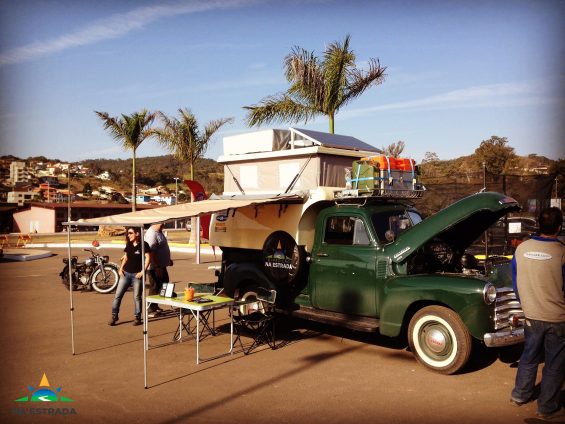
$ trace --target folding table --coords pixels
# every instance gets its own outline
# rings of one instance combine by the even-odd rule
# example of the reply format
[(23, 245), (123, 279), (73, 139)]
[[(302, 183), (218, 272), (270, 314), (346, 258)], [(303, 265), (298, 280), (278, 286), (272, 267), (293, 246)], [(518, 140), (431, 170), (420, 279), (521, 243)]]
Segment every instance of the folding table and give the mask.
[[(179, 309), (179, 334), (182, 342), (182, 335), (183, 323), (182, 319), (183, 315), (182, 310), (185, 309), (190, 311), (196, 321), (196, 364), (200, 363), (199, 346), (201, 335), (200, 326), (202, 325), (206, 328), (212, 328), (208, 321), (210, 314), (206, 312), (213, 312), (219, 309), (231, 307), (234, 303), (234, 299), (227, 297), (211, 295), (199, 295), (196, 297), (210, 300), (210, 302), (204, 303), (199, 303), (195, 301), (186, 301), (183, 294), (178, 294), (178, 297), (173, 298), (169, 298), (158, 295), (146, 296), (146, 305), (153, 303), (164, 305), (168, 305)], [(233, 351), (233, 318), (230, 312), (230, 347), (227, 353), (213, 357), (202, 360), (211, 360), (229, 354)], [(147, 340), (149, 332), (149, 324), (146, 320), (147, 324)], [(145, 347), (148, 350), (148, 340)]]

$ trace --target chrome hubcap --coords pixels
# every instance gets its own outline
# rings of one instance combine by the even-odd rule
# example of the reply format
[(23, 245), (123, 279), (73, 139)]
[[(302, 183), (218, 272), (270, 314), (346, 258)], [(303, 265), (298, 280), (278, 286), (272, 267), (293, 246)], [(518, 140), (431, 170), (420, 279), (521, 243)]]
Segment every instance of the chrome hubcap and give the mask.
[(445, 350), (446, 344), (446, 339), (444, 334), (436, 328), (433, 328), (426, 332), (426, 343), (429, 349), (435, 353), (440, 353)]
[(450, 355), (453, 349), (453, 341), (451, 336), (447, 329), (444, 326), (437, 322), (429, 322), (422, 327), (419, 336), (420, 344), (426, 355), (435, 360), (441, 360)]

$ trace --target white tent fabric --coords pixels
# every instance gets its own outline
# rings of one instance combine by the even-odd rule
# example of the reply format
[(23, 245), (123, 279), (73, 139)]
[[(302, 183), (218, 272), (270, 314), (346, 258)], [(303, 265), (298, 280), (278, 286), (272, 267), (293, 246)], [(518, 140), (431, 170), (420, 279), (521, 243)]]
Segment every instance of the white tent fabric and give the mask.
[(266, 198), (244, 199), (233, 199), (207, 200), (170, 206), (120, 214), (103, 217), (80, 220), (67, 223), (71, 225), (88, 226), (106, 225), (139, 226), (159, 222), (163, 222), (177, 219), (200, 216), (229, 209), (234, 209), (251, 205), (269, 203), (288, 200), (296, 200), (300, 197), (294, 194), (283, 194)]

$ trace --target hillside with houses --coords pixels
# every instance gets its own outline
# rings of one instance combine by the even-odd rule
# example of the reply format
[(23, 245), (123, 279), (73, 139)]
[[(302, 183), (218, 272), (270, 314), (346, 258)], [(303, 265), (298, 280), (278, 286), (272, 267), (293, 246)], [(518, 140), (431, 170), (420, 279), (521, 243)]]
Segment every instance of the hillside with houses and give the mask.
[[(100, 159), (69, 163), (43, 157), (22, 159), (12, 156), (0, 157), (0, 202), (21, 206), (30, 202), (67, 202), (70, 189), (71, 201), (114, 202), (124, 204), (131, 203), (131, 160), (116, 160)], [(137, 202), (141, 204), (173, 204), (177, 201), (186, 201), (186, 188), (183, 181), (188, 178), (186, 166), (170, 155), (165, 156), (137, 158)], [(223, 186), (223, 167), (210, 159), (201, 159), (197, 162), (195, 179), (203, 184), (207, 191), (220, 193)]]
[[(43, 157), (21, 158), (3, 155), (0, 159), (0, 232), (34, 232), (33, 224), (35, 218), (28, 218), (30, 228), (16, 228), (13, 218), (15, 212), (25, 211), (33, 205), (37, 210), (53, 215), (53, 226), (49, 230), (55, 232), (64, 230), (62, 224), (68, 217), (69, 196), (72, 204), (73, 219), (90, 218), (131, 211), (132, 196), (131, 192), (132, 170), (132, 160), (113, 159), (99, 159), (68, 163)], [(428, 191), (442, 193), (436, 197), (431, 192), (421, 200), (418, 206), (424, 213), (433, 213), (468, 192), (477, 192), (486, 181), (490, 190), (505, 191), (518, 198), (523, 197), (525, 202), (541, 190), (540, 180), (546, 185), (547, 197), (563, 198), (565, 160), (555, 161), (538, 155), (515, 156), (505, 164), (502, 178), (496, 173), (489, 173), (486, 179), (480, 163), (474, 155), (448, 160), (440, 160), (435, 153), (429, 153), (419, 167), (421, 181), (428, 187)], [(140, 209), (180, 203), (188, 201), (188, 190), (184, 183), (188, 176), (188, 167), (170, 155), (137, 159), (137, 204)], [(221, 194), (224, 190), (224, 167), (212, 159), (198, 159), (195, 168), (195, 180), (200, 182), (208, 193)], [(519, 193), (527, 185), (532, 193)]]

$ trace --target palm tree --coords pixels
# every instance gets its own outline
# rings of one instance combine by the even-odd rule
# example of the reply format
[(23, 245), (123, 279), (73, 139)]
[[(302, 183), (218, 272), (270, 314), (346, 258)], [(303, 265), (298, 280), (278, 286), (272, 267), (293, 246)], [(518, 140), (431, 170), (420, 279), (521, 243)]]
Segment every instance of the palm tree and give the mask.
[(370, 59), (368, 64), (369, 70), (365, 73), (355, 65), (355, 55), (349, 47), (350, 36), (348, 34), (343, 43), (335, 42), (327, 47), (321, 60), (316, 57), (313, 52), (309, 52), (299, 47), (294, 47), (291, 53), (286, 56), (284, 64), (286, 78), (292, 84), (286, 92), (264, 98), (260, 104), (243, 107), (249, 111), (246, 119), (249, 126), (260, 125), (266, 123), (287, 121), (296, 122), (304, 120), (305, 124), (316, 115), (326, 115), (329, 119), (329, 132), (334, 134), (334, 117), (341, 107), (360, 95), (372, 85), (379, 85), (384, 81), (386, 67), (381, 67), (378, 59)]
[(194, 181), (194, 165), (196, 160), (204, 154), (213, 135), (217, 131), (225, 124), (233, 122), (233, 118), (223, 118), (211, 121), (206, 125), (203, 132), (199, 131), (198, 123), (196, 118), (189, 109), (178, 108), (179, 117), (169, 117), (160, 111), (156, 113), (163, 126), (151, 131), (157, 138), (159, 142), (163, 145), (179, 160), (188, 162), (190, 166), (190, 179)]
[(136, 151), (139, 146), (145, 139), (151, 135), (150, 125), (154, 120), (155, 114), (144, 109), (129, 115), (122, 114), (121, 118), (117, 117), (110, 117), (108, 113), (95, 111), (102, 121), (104, 125), (104, 129), (108, 130), (115, 140), (120, 141), (125, 149), (131, 149), (133, 154), (132, 169), (132, 211), (136, 212)]
[(398, 159), (404, 150), (405, 146), (405, 142), (400, 140), (395, 143), (390, 144), (388, 147), (382, 147), (381, 150), (382, 150), (384, 155), (390, 156)]

